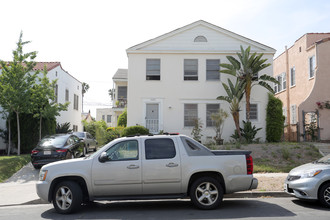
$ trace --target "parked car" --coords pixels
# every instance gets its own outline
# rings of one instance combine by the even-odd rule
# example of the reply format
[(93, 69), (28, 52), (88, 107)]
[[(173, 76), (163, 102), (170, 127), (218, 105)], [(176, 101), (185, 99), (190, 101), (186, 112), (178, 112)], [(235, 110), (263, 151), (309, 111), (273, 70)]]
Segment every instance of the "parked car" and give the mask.
[(284, 187), (286, 192), (300, 199), (309, 200), (319, 200), (321, 204), (325, 206), (330, 208), (330, 154), (316, 161), (298, 167), (291, 170), (287, 178), (286, 179)]
[(85, 158), (58, 162), (46, 165), (40, 170), (39, 179), (36, 185), (38, 196), (46, 201), (52, 202), (57, 212), (64, 214), (70, 213), (80, 208), (83, 202), (102, 200), (143, 199), (154, 199), (183, 198), (190, 197), (193, 204), (200, 209), (214, 209), (220, 206), (224, 194), (253, 189), (257, 188), (258, 180), (253, 177), (253, 161), (249, 151), (212, 151), (194, 140), (184, 135), (157, 135), (153, 136), (139, 136), (119, 138), (112, 141), (93, 154)]
[(96, 140), (90, 133), (86, 132), (73, 132), (73, 134), (79, 137), (85, 144), (85, 145), (87, 152), (84, 153), (88, 153), (89, 151), (93, 151), (95, 152), (97, 148), (98, 142)]
[(84, 144), (76, 135), (70, 134), (56, 134), (54, 135), (47, 136), (40, 140), (36, 147), (31, 151), (31, 161), (34, 167), (37, 169), (41, 167), (46, 164), (57, 161), (62, 160), (76, 158), (84, 156)]

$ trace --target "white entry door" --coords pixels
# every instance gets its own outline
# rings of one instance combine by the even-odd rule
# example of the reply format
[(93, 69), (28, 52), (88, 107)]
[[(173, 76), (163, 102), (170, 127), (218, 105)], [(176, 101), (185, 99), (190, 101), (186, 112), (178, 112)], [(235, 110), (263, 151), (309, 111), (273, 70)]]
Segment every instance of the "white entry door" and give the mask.
[(145, 116), (146, 122), (146, 128), (150, 129), (149, 130), (149, 132), (154, 134), (159, 133), (159, 104), (152, 103), (150, 104), (146, 104), (146, 118)]

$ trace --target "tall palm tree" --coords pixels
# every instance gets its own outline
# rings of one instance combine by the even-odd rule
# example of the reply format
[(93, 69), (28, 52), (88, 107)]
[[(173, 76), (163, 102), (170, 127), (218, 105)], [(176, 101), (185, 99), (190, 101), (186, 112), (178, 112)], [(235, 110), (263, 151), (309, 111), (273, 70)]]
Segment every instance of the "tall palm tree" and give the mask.
[(241, 139), (241, 135), (239, 123), (239, 116), (240, 108), (239, 104), (242, 99), (244, 94), (245, 82), (237, 79), (235, 85), (232, 83), (230, 79), (228, 79), (228, 85), (224, 83), (222, 83), (223, 86), (227, 94), (227, 96), (218, 96), (217, 99), (227, 101), (230, 105), (230, 111), (233, 117), (237, 133)]
[(244, 82), (245, 88), (244, 86), (244, 91), (246, 98), (246, 113), (247, 121), (251, 120), (250, 119), (250, 102), (251, 90), (254, 85), (258, 85), (262, 86), (268, 90), (272, 93), (274, 93), (273, 89), (267, 82), (279, 83), (275, 78), (265, 74), (260, 76), (257, 74), (262, 70), (266, 68), (272, 64), (266, 63), (267, 59), (262, 59), (264, 54), (262, 53), (258, 55), (256, 52), (250, 55), (250, 45), (245, 51), (240, 45), (241, 53), (237, 53), (238, 60), (232, 56), (227, 56), (228, 61), (229, 59), (230, 64), (220, 64), (221, 68), (222, 67), (226, 69), (220, 70), (221, 73), (229, 74), (234, 76), (238, 78), (238, 80)]

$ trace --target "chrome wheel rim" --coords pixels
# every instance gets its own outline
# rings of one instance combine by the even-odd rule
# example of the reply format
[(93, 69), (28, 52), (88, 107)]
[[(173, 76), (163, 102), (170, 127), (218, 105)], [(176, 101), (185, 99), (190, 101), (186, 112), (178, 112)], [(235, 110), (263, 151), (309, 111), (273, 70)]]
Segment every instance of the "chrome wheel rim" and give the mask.
[(72, 203), (72, 200), (73, 196), (71, 191), (68, 187), (64, 186), (63, 186), (59, 188), (56, 193), (56, 203), (59, 208), (63, 210), (65, 210), (69, 209)]
[(323, 195), (324, 199), (325, 202), (330, 205), (330, 187), (327, 187), (325, 190)]
[(217, 201), (219, 193), (217, 187), (213, 184), (209, 182), (203, 182), (205, 183), (201, 183), (197, 188), (195, 194), (198, 201), (200, 203), (204, 205), (208, 206), (212, 205)]

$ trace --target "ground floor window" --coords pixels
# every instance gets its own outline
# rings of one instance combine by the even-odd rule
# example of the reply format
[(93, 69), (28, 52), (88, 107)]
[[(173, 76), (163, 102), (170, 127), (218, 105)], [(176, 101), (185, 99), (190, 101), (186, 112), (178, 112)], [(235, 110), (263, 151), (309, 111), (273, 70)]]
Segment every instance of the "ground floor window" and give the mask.
[(184, 127), (193, 127), (195, 123), (195, 121), (198, 117), (198, 105), (196, 104), (184, 104)]

